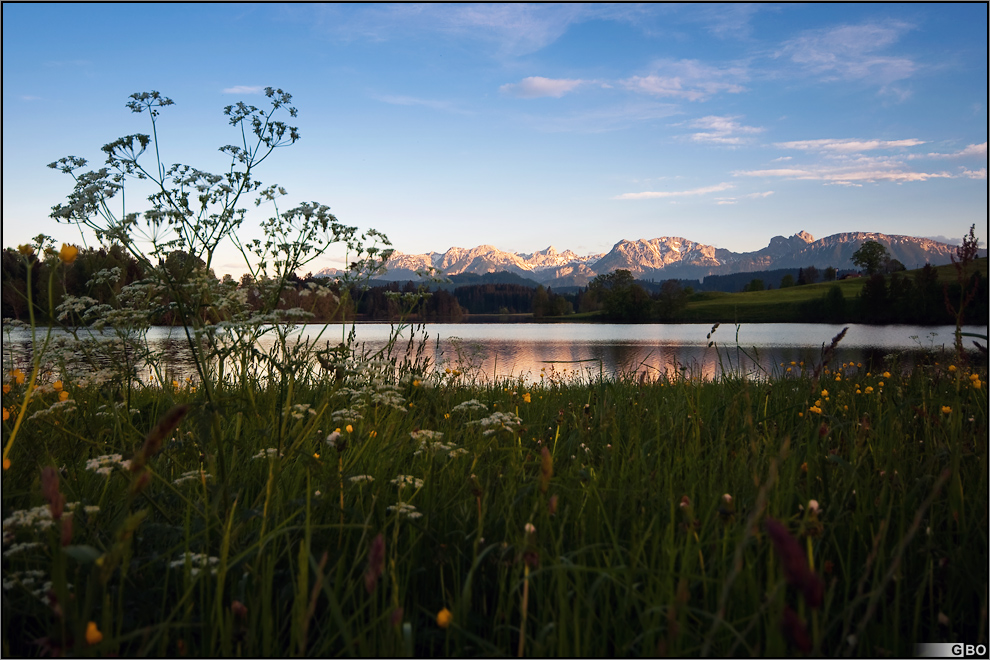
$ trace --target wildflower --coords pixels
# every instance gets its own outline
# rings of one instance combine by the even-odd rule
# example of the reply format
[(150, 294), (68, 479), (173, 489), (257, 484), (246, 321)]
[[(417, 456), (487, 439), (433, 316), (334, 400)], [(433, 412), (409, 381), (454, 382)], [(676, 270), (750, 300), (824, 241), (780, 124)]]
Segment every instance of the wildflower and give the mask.
[(867, 394), (871, 394), (873, 391), (873, 387), (871, 386), (867, 386), (865, 389), (865, 393)]
[(2, 388), (3, 393), (6, 394), (10, 392), (11, 388), (9, 384), (4, 384)]
[(57, 392), (61, 392), (63, 389), (63, 382), (60, 380), (58, 380), (53, 383), (52, 388)]
[(369, 551), (368, 562), (364, 578), (366, 589), (369, 594), (375, 590), (378, 581), (383, 572), (385, 563), (385, 543), (383, 535), (380, 532), (373, 540)]
[(63, 244), (59, 253), (59, 257), (63, 263), (70, 264), (74, 262), (78, 256), (79, 250), (77, 247), (67, 244)]
[(437, 625), (442, 628), (445, 629), (449, 627), (453, 620), (453, 614), (445, 607), (438, 612), (436, 619)]
[(524, 527), (524, 530), (527, 535), (532, 535), (536, 533), (536, 528), (531, 522), (527, 522)]
[(531, 403), (531, 394), (527, 392), (528, 393), (524, 393), (523, 398), (522, 396), (524, 402), (527, 403)]
[(957, 369), (958, 368), (954, 365), (949, 365), (948, 370), (950, 373), (954, 373)]
[(878, 386), (882, 388), (884, 385), (885, 384), (884, 381), (880, 381), (879, 383), (878, 381)]
[(103, 635), (99, 630), (96, 623), (93, 621), (89, 621), (86, 628), (85, 638), (88, 644), (93, 645), (100, 643), (103, 639)]
[(231, 604), (231, 611), (234, 616), (240, 619), (246, 619), (248, 611), (245, 605), (238, 600), (234, 600)]
[(387, 507), (386, 511), (394, 511), (400, 515), (412, 519), (416, 519), (422, 517), (422, 513), (417, 511), (415, 506), (409, 504), (404, 502), (400, 502), (396, 505)]
[(882, 375), (884, 379), (889, 379), (891, 376), (890, 372), (885, 371)]
[(348, 434), (353, 432), (353, 426), (349, 424), (345, 427)]
[(14, 382), (19, 385), (24, 384), (25, 380), (25, 376), (24, 372), (19, 369), (13, 369), (11, 372), (11, 377)]
[(819, 607), (822, 601), (824, 586), (822, 581), (809, 567), (808, 562), (797, 540), (789, 533), (784, 525), (772, 518), (767, 517), (764, 524), (766, 530), (781, 561), (786, 581), (791, 585), (799, 589), (803, 594), (805, 601), (813, 608)]
[(821, 392), (821, 396), (824, 397), (828, 397), (829, 395), (829, 394), (828, 390), (824, 389)]
[(11, 468), (11, 460), (8, 458), (3, 458), (3, 462), (2, 467), (5, 471)]
[(3, 408), (2, 415), (2, 417), (3, 421), (7, 421), (10, 417), (10, 414), (7, 408)]
[(822, 414), (822, 410), (820, 407), (816, 406), (811, 406), (809, 409), (810, 412), (813, 412), (817, 414)]
[(69, 399), (69, 394), (68, 392), (63, 390), (64, 391), (59, 392), (59, 400), (61, 401), (65, 401)]
[(940, 411), (944, 414), (950, 414), (952, 411), (950, 406), (942, 406)]
[(389, 482), (395, 485), (399, 486), (400, 488), (406, 485), (411, 485), (416, 488), (422, 488), (424, 484), (423, 480), (409, 475), (404, 475), (400, 474)]
[(374, 481), (373, 477), (369, 475), (355, 475), (357, 476), (350, 477), (349, 480), (352, 483), (359, 484), (366, 483), (370, 483)]

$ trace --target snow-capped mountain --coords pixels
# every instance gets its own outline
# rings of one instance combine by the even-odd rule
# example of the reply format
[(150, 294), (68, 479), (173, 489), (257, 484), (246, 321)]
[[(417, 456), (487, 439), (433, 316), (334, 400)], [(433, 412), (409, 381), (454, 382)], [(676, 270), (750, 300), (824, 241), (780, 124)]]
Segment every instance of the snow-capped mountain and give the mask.
[[(822, 269), (827, 267), (852, 268), (852, 254), (867, 240), (874, 240), (885, 246), (893, 259), (897, 259), (909, 268), (949, 263), (957, 247), (925, 238), (866, 232), (853, 232), (836, 234), (817, 240), (806, 232), (802, 231), (789, 237), (774, 236), (765, 248), (752, 252), (738, 253), (678, 237), (663, 237), (633, 241), (619, 240), (608, 253), (580, 256), (570, 250), (559, 252), (552, 246), (532, 254), (507, 252), (490, 245), (484, 245), (469, 249), (453, 247), (442, 253), (412, 254), (394, 253), (387, 263), (388, 272), (379, 279), (389, 280), (417, 279), (416, 271), (435, 269), (445, 276), (466, 273), (482, 274), (505, 271), (552, 286), (586, 284), (597, 275), (620, 269), (630, 270), (638, 279), (700, 279), (708, 275), (813, 266)], [(333, 276), (337, 271), (326, 269), (316, 275)]]

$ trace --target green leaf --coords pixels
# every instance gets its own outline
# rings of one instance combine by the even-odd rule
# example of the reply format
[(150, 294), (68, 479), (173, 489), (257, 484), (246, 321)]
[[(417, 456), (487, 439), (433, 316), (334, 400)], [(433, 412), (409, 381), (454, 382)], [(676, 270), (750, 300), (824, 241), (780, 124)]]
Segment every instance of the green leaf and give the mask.
[(90, 545), (71, 545), (64, 548), (63, 552), (70, 557), (81, 563), (90, 563), (94, 562), (104, 554)]

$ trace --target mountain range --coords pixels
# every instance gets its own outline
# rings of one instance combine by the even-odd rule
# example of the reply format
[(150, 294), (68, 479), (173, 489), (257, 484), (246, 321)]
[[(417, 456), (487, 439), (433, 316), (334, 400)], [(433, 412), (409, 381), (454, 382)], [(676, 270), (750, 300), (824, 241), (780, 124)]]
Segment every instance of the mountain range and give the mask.
[[(387, 273), (377, 278), (383, 280), (417, 280), (417, 271), (426, 271), (431, 267), (447, 276), (465, 273), (481, 274), (506, 271), (552, 287), (585, 285), (597, 275), (620, 269), (629, 270), (638, 280), (701, 279), (706, 276), (787, 268), (853, 268), (852, 255), (865, 241), (872, 240), (885, 246), (892, 257), (910, 269), (924, 266), (926, 262), (935, 265), (948, 264), (957, 247), (925, 238), (867, 232), (840, 233), (816, 240), (807, 232), (802, 231), (789, 237), (774, 236), (765, 248), (751, 252), (736, 252), (675, 237), (618, 241), (608, 253), (581, 256), (568, 249), (559, 253), (553, 246), (530, 254), (504, 251), (488, 244), (469, 249), (453, 247), (443, 253), (411, 254), (395, 252), (386, 264)], [(332, 277), (340, 271), (325, 268), (316, 275)], [(987, 251), (981, 248), (979, 256), (986, 256)]]

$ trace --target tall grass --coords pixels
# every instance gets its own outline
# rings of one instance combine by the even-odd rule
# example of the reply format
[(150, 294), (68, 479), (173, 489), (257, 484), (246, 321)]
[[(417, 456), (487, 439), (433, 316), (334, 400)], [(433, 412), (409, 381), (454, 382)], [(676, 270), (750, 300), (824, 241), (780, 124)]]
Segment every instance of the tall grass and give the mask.
[[(67, 373), (59, 376), (74, 406), (52, 406), (59, 394), (42, 377), (4, 474), (3, 645), (4, 654), (233, 655), (777, 655), (801, 652), (830, 655), (910, 655), (916, 642), (987, 640), (987, 371), (957, 368), (943, 360), (905, 373), (870, 373), (858, 366), (833, 364), (816, 378), (792, 372), (757, 381), (725, 375), (717, 380), (547, 379), (532, 388), (517, 381), (467, 382), (461, 374), (427, 370), (422, 363), (352, 360), (344, 377), (311, 371), (286, 379), (217, 382), (213, 394), (225, 411), (218, 429), (196, 383), (134, 383), (125, 407), (123, 381), (76, 387)], [(788, 572), (795, 559), (769, 541), (767, 519), (779, 520), (800, 549), (800, 561), (824, 582), (820, 604)], [(222, 503), (214, 446), (217, 434), (226, 449), (229, 503)], [(60, 519), (52, 520), (52, 489), (40, 467), (49, 465), (66, 504)], [(27, 387), (8, 371), (3, 407), (16, 408)], [(171, 411), (182, 418), (153, 448), (153, 428)], [(93, 459), (115, 453), (133, 460), (97, 474)]]

